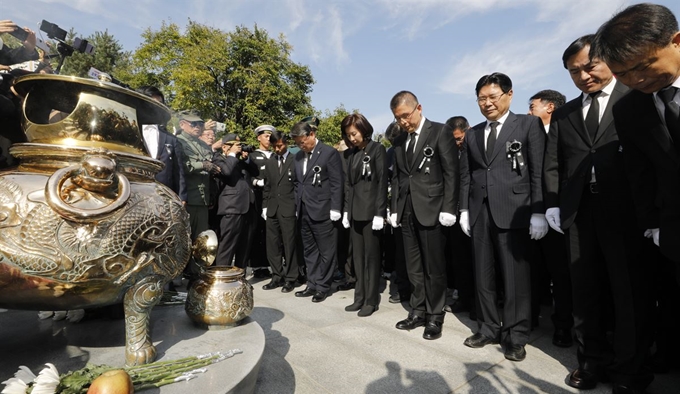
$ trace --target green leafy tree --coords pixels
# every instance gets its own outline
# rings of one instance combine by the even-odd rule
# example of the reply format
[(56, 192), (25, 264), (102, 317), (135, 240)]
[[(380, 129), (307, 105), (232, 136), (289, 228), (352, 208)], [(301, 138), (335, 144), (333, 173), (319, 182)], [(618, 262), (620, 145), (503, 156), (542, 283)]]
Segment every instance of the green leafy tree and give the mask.
[[(100, 71), (108, 73), (117, 78), (117, 67), (121, 67), (126, 64), (129, 54), (123, 51), (122, 45), (107, 31), (101, 32), (96, 32), (85, 39), (94, 47), (94, 53), (88, 54), (74, 51), (72, 55), (67, 57), (61, 70), (60, 74), (82, 77), (88, 77), (88, 71), (93, 67)], [(77, 35), (72, 28), (67, 35), (66, 42), (72, 46)], [(52, 65), (56, 68), (56, 64), (53, 60)]]
[(170, 106), (176, 110), (197, 109), (203, 117), (226, 123), (228, 132), (235, 132), (250, 144), (255, 142), (254, 128), (262, 124), (271, 124), (283, 130), (289, 129), (295, 117), (307, 113), (313, 113), (309, 95), (314, 81), (309, 67), (293, 62), (290, 57), (292, 48), (281, 34), (277, 39), (269, 37), (267, 31), (256, 26), (252, 29), (240, 25), (228, 33), (190, 20), (184, 32), (174, 23), (163, 23), (158, 31), (147, 30), (142, 35), (144, 42), (133, 54), (128, 68), (117, 76), (135, 88), (144, 85), (154, 85), (163, 91)]
[[(342, 140), (341, 131), (341, 122), (346, 116), (350, 114), (345, 108), (343, 104), (341, 104), (332, 111), (326, 109), (323, 115), (318, 115), (320, 123), (317, 132), (317, 136), (320, 140), (329, 145), (334, 146)], [(356, 108), (353, 112), (357, 112)]]

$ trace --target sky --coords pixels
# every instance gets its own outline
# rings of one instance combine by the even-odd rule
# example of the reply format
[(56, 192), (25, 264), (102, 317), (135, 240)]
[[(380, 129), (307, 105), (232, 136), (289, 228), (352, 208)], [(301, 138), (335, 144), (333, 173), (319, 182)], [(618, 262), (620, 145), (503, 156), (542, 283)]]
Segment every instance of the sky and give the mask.
[[(474, 87), (479, 77), (494, 72), (503, 72), (513, 80), (513, 94), (511, 112), (527, 113), (529, 97), (542, 89), (556, 89), (571, 99), (579, 94), (562, 64), (561, 55), (569, 44), (582, 35), (592, 33), (616, 12), (635, 2), (619, 0), (256, 0), (115, 0), (27, 0), (19, 2), (0, 1), (0, 19), (8, 19), (37, 31), (39, 23), (44, 19), (66, 30), (73, 28), (82, 38), (106, 29), (127, 50), (134, 50), (141, 45), (141, 33), (147, 29), (158, 30), (163, 20), (185, 27), (189, 19), (227, 32), (239, 25), (264, 28), (272, 38), (282, 34), (293, 47), (292, 60), (308, 66), (316, 82), (311, 93), (312, 105), (320, 111), (332, 110), (342, 104), (347, 110), (357, 110), (366, 116), (378, 134), (394, 119), (389, 107), (390, 98), (400, 90), (409, 90), (417, 96), (427, 119), (443, 122), (452, 116), (463, 115), (474, 125), (484, 120), (475, 101)], [(676, 0), (657, 0), (680, 17), (680, 3)]]

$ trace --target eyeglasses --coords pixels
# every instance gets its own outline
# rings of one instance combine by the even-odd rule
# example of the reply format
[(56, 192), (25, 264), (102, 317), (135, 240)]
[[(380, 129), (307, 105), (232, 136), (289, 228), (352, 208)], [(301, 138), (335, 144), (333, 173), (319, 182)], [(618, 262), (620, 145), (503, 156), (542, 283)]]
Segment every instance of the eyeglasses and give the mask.
[(200, 121), (193, 121), (191, 122), (190, 123), (191, 127), (203, 127), (205, 123), (206, 122)]
[(484, 97), (479, 97), (475, 100), (479, 105), (483, 105), (484, 104), (488, 101), (492, 104), (494, 104), (498, 102), (502, 96), (506, 94), (505, 91), (504, 93), (496, 95)]
[(403, 122), (404, 121), (408, 121), (416, 110), (418, 108), (419, 104), (416, 105), (416, 106), (409, 114), (405, 115), (396, 116), (396, 114), (394, 118), (397, 123)]

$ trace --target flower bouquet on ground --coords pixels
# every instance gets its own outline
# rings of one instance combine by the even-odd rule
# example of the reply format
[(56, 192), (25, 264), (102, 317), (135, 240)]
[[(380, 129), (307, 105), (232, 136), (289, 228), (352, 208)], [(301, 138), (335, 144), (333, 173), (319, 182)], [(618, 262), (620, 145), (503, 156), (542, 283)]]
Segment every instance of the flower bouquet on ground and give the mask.
[(177, 382), (190, 380), (207, 371), (207, 366), (224, 360), (242, 352), (239, 348), (225, 352), (214, 352), (208, 354), (167, 361), (158, 361), (144, 365), (121, 368), (112, 367), (107, 365), (87, 365), (79, 370), (60, 375), (55, 366), (49, 363), (37, 376), (26, 366), (20, 366), (14, 377), (2, 382), (5, 386), (0, 394), (102, 394), (106, 393), (117, 394), (127, 394), (154, 387), (159, 387)]

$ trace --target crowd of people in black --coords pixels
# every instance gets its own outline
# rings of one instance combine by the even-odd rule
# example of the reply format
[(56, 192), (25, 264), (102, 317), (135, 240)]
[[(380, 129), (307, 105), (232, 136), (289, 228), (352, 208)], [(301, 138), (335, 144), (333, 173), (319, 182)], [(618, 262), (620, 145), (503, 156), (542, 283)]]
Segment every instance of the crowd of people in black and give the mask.
[[(478, 326), (464, 344), (475, 349), (500, 343), (507, 359), (521, 362), (526, 356), (525, 347), (546, 299), (553, 308), (554, 346), (571, 347), (575, 341), (579, 367), (568, 376), (567, 385), (584, 390), (610, 379), (614, 393), (642, 393), (656, 374), (669, 371), (678, 345), (672, 335), (678, 321), (680, 241), (680, 28), (670, 9), (654, 4), (637, 4), (619, 12), (593, 34), (578, 38), (564, 49), (562, 63), (581, 94), (570, 101), (554, 90), (542, 90), (530, 98), (528, 115), (510, 112), (513, 95), (512, 80), (500, 71), (481, 77), (474, 88), (484, 122), (471, 127), (463, 116), (451, 117), (444, 125), (427, 119), (415, 94), (401, 90), (389, 102), (394, 121), (385, 132), (389, 149), (373, 139), (373, 125), (360, 113), (349, 114), (341, 122), (342, 148), (329, 146), (317, 138), (318, 117), (302, 118), (288, 133), (266, 124), (255, 129), (259, 147), (245, 146), (236, 134), (228, 133), (215, 143), (215, 124), (190, 111), (179, 112), (179, 135), (172, 135), (161, 125), (144, 125), (142, 130), (150, 155), (166, 164), (156, 179), (176, 191), (190, 215), (192, 238), (208, 228), (216, 231), (220, 240), (216, 264), (252, 268), (256, 276), (272, 276), (262, 289), (288, 293), (303, 285), (294, 295), (322, 303), (332, 291), (354, 290), (353, 302), (344, 309), (366, 318), (379, 310), (381, 279), (389, 278), (392, 288), (389, 303), (408, 302), (409, 314), (395, 326), (405, 331), (424, 326), (423, 339), (439, 339), (445, 314), (467, 312)], [(164, 103), (160, 90), (146, 86), (140, 91)], [(194, 278), (198, 269), (190, 263), (184, 275)], [(448, 296), (455, 289), (457, 297), (453, 304)]]

